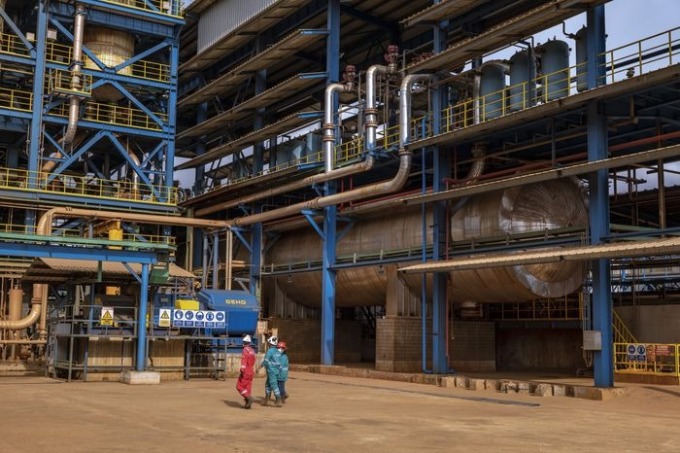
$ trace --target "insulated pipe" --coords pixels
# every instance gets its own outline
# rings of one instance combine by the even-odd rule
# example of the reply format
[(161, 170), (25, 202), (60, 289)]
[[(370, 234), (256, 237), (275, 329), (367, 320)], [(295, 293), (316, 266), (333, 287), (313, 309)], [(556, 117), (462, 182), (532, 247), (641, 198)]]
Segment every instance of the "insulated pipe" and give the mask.
[(207, 207), (202, 209), (196, 210), (195, 215), (199, 217), (210, 214), (265, 198), (266, 198), (302, 188), (315, 184), (367, 171), (373, 168), (375, 160), (373, 156), (369, 154), (364, 161), (341, 168), (332, 170), (331, 172), (313, 175), (291, 183), (272, 188), (250, 195)]
[(412, 75), (407, 75), (402, 81), (399, 92), (400, 100), (400, 148), (407, 146), (410, 141), (411, 127), (410, 128), (411, 116), (411, 93), (412, 85), (418, 81), (429, 80), (430, 75), (426, 74), (414, 74)]
[(334, 113), (334, 96), (335, 92), (348, 92), (352, 90), (354, 86), (354, 79), (357, 71), (353, 65), (347, 65), (343, 75), (344, 83), (332, 83), (327, 86), (325, 92), (325, 103), (323, 131), (323, 144), (324, 152), (325, 172), (329, 173), (333, 170), (334, 156), (334, 147), (336, 140), (335, 134)]
[(373, 65), (367, 70), (366, 85), (366, 100), (365, 117), (366, 139), (366, 149), (370, 151), (375, 148), (376, 144), (377, 116), (377, 107), (376, 109), (377, 97), (376, 93), (377, 77), (377, 73), (388, 73), (390, 69), (386, 66), (380, 65)]
[[(53, 219), (57, 217), (93, 217), (91, 218), (131, 221), (150, 224), (208, 228), (226, 228), (230, 226), (231, 222), (215, 220), (209, 220), (162, 216), (130, 213), (76, 209), (65, 207), (51, 209), (43, 214), (38, 223), (37, 234), (47, 236), (51, 234)], [(0, 329), (17, 330), (23, 329), (35, 324), (37, 320), (41, 318), (40, 338), (44, 339), (46, 335), (46, 314), (48, 294), (48, 286), (44, 284), (34, 284), (31, 303), (31, 309), (27, 316), (19, 320), (0, 320)]]
[[(71, 65), (72, 78), (71, 81), (71, 89), (78, 90), (82, 88), (81, 71), (83, 66), (82, 55), (83, 55), (82, 48), (85, 17), (85, 9), (84, 5), (77, 3), (74, 21), (73, 55)], [(64, 148), (73, 142), (77, 129), (77, 124), (80, 112), (80, 99), (76, 96), (71, 94), (70, 101), (68, 123), (67, 130), (62, 140)]]
[(234, 226), (248, 225), (282, 218), (298, 214), (303, 210), (324, 208), (325, 207), (390, 193), (401, 189), (406, 182), (410, 171), (412, 154), (404, 145), (409, 138), (408, 127), (404, 131), (403, 124), (409, 125), (411, 116), (410, 108), (411, 86), (415, 81), (428, 79), (430, 75), (411, 75), (404, 78), (402, 82), (400, 92), (402, 96), (400, 112), (400, 138), (402, 145), (399, 152), (400, 160), (400, 165), (396, 174), (392, 179), (364, 187), (323, 197), (318, 197), (310, 201), (299, 203), (270, 211), (231, 220), (229, 223)]

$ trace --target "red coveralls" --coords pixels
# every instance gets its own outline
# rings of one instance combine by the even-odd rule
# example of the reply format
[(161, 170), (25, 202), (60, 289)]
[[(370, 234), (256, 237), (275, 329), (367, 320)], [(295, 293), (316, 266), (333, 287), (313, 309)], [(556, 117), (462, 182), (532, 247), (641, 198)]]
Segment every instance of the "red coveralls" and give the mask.
[(240, 373), (236, 387), (238, 391), (244, 398), (248, 398), (251, 396), (252, 384), (254, 376), (254, 367), (256, 360), (256, 355), (253, 349), (250, 345), (245, 345), (242, 351), (242, 356), (240, 368)]

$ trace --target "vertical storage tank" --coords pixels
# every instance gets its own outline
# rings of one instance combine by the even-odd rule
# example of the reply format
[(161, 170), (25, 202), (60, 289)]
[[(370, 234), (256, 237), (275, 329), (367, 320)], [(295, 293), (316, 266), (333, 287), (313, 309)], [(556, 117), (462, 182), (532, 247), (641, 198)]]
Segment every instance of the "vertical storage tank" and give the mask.
[(588, 89), (587, 74), (587, 69), (586, 65), (587, 59), (587, 29), (584, 25), (575, 35), (576, 57), (577, 90), (579, 93)]
[[(114, 67), (128, 60), (133, 56), (135, 40), (134, 36), (125, 32), (104, 27), (86, 26), (84, 32), (84, 45), (95, 54), (100, 61), (108, 67)], [(93, 91), (93, 96), (96, 100), (103, 101), (116, 101), (122, 99), (123, 95), (111, 85), (107, 84), (94, 90)], [(85, 67), (89, 69), (97, 70), (101, 69), (89, 58), (85, 57)], [(132, 75), (132, 70), (131, 66), (127, 66), (116, 73), (123, 75)]]
[(542, 59), (543, 87), (544, 93), (542, 98), (546, 101), (551, 101), (569, 95), (569, 57), (570, 51), (568, 43), (558, 40), (551, 40), (542, 45)]
[(481, 121), (485, 121), (502, 116), (504, 113), (504, 93), (506, 85), (505, 80), (507, 66), (500, 62), (487, 62), (482, 65), (481, 70), (481, 82), (480, 90), (482, 114)]
[(510, 76), (509, 103), (508, 107), (510, 111), (518, 111), (535, 105), (535, 83), (534, 79), (536, 74), (535, 61), (533, 55), (533, 51), (527, 49), (515, 53), (510, 59)]

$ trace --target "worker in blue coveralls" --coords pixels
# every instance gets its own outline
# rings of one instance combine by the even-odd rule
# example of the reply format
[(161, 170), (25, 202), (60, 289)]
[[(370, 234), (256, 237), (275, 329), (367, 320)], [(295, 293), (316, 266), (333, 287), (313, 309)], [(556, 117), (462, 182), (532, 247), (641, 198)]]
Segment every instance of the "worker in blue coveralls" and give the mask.
[(281, 396), (281, 402), (285, 403), (289, 395), (288, 394), (285, 388), (285, 384), (288, 378), (289, 365), (289, 361), (286, 352), (286, 343), (282, 341), (278, 341), (277, 348), (280, 353), (280, 366), (278, 378), (278, 385)]
[(272, 336), (266, 341), (270, 345), (265, 355), (263, 362), (258, 368), (258, 370), (264, 367), (267, 375), (265, 383), (265, 398), (263, 404), (265, 406), (269, 406), (269, 401), (272, 393), (274, 394), (275, 400), (275, 407), (281, 407), (281, 396), (278, 385), (278, 379), (280, 368), (280, 353), (277, 348), (278, 340), (277, 336)]

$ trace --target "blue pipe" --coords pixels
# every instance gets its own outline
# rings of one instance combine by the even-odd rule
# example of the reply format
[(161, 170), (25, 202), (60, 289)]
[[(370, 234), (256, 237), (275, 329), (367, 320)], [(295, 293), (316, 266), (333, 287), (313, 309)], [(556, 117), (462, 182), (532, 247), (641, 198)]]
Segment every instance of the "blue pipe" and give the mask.
[(149, 264), (145, 263), (142, 263), (141, 280), (140, 304), (137, 325), (137, 348), (136, 371), (141, 372), (145, 370), (146, 364), (146, 344), (147, 340), (146, 329), (147, 307), (148, 301), (149, 271)]

